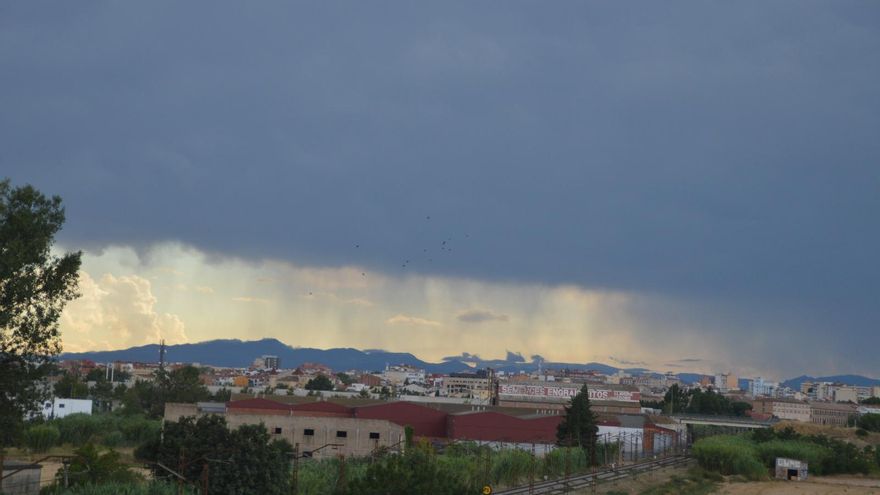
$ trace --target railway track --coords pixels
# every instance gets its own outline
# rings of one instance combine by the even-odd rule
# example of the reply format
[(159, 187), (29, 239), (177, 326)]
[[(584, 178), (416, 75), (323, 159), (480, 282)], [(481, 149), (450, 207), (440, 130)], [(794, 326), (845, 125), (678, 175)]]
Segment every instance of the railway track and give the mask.
[(674, 456), (655, 460), (645, 461), (613, 469), (608, 469), (571, 477), (567, 479), (560, 479), (536, 482), (530, 485), (526, 485), (494, 492), (497, 495), (554, 495), (567, 493), (592, 487), (593, 483), (601, 484), (619, 480), (660, 469), (687, 464), (691, 459), (685, 456)]

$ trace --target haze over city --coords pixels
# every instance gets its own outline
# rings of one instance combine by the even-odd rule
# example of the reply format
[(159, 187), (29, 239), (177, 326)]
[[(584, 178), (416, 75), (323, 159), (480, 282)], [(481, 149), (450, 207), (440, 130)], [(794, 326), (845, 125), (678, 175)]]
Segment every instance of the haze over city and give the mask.
[(79, 298), (68, 305), (60, 323), (65, 351), (117, 349), (149, 343), (273, 337), (293, 346), (377, 348), (410, 352), (431, 361), (467, 352), (494, 359), (512, 352), (563, 362), (594, 361), (666, 371), (725, 371), (774, 377), (850, 373), (878, 377), (880, 210), (880, 99), (878, 10), (865, 2), (754, 2), (748, 6), (701, 3), (673, 11), (663, 4), (506, 3), (503, 11), (480, 3), (394, 4), (394, 15), (368, 4), (224, 4), (209, 9), (188, 4), (23, 2), (3, 5), (0, 28), (0, 176), (63, 197), (68, 218), (55, 249), (84, 251)]

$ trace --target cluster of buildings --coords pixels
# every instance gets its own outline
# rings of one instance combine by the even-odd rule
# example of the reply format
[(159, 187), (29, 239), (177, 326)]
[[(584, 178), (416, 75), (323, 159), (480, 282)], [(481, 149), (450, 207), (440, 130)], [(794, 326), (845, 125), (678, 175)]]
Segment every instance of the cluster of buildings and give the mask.
[[(513, 446), (529, 450), (540, 456), (555, 448), (557, 427), (563, 417), (556, 409), (546, 409), (541, 413), (529, 408), (494, 406), (479, 406), (451, 403), (421, 403), (403, 400), (376, 402), (297, 401), (293, 398), (250, 398), (224, 403), (166, 404), (165, 420), (177, 421), (182, 417), (216, 414), (224, 416), (230, 429), (246, 424), (263, 424), (271, 435), (288, 441), (310, 457), (370, 455), (381, 448), (400, 448), (405, 440), (405, 429), (410, 427), (416, 440), (426, 440), (440, 447), (454, 441), (471, 441), (496, 447)], [(622, 457), (640, 457), (653, 455), (678, 447), (683, 440), (681, 425), (638, 414), (600, 414), (599, 441), (619, 443)]]

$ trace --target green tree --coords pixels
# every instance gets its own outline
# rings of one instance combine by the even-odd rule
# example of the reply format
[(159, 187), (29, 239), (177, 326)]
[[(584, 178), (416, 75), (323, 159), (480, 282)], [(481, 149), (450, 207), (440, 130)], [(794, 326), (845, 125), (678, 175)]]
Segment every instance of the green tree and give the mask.
[(861, 404), (868, 405), (880, 405), (880, 397), (871, 397), (861, 400)]
[(88, 396), (89, 392), (88, 385), (81, 381), (77, 375), (72, 373), (64, 373), (59, 381), (54, 385), (54, 392), (56, 396), (63, 398), (84, 399)]
[(25, 416), (37, 410), (39, 404), (46, 396), (42, 384), (52, 368), (50, 359), (62, 351), (57, 322), (65, 304), (76, 297), (80, 253), (70, 253), (57, 257), (51, 253), (54, 237), (64, 223), (65, 217), (59, 196), (48, 198), (31, 186), (11, 187), (10, 180), (0, 180), (0, 446), (9, 444), (21, 429), (20, 425)]
[[(272, 440), (264, 425), (244, 425), (232, 432), (228, 428), (224, 417), (210, 415), (196, 419), (191, 417), (182, 418), (179, 422), (166, 422), (162, 440), (156, 440), (138, 449), (135, 454), (140, 459), (160, 462), (168, 466), (183, 466), (181, 473), (193, 484), (200, 480), (206, 465), (209, 470), (209, 494), (224, 494), (256, 493), (265, 494), (285, 494), (290, 492), (289, 462), (292, 448), (286, 441)], [(168, 474), (158, 467), (153, 467), (156, 476)]]
[[(122, 461), (119, 453), (113, 450), (102, 452), (93, 444), (88, 443), (74, 452), (75, 458), (70, 462), (68, 478), (71, 486), (90, 485), (114, 482), (118, 483), (131, 482), (139, 479), (138, 475), (128, 469)], [(63, 470), (59, 470), (56, 476), (56, 483), (63, 483)]]
[(858, 420), (858, 427), (868, 431), (880, 432), (880, 414), (870, 413), (861, 416)]
[(348, 386), (354, 383), (354, 379), (349, 375), (346, 373), (342, 372), (338, 372), (337, 374), (336, 372), (336, 377), (346, 386)]
[(306, 383), (305, 388), (306, 390), (315, 391), (329, 391), (334, 389), (333, 385), (330, 379), (326, 376), (322, 374), (318, 374), (316, 377), (311, 379)]
[(596, 414), (592, 412), (587, 385), (584, 384), (581, 389), (571, 400), (570, 404), (565, 407), (565, 414), (557, 429), (557, 445), (571, 447), (576, 446), (586, 450), (591, 464), (596, 464), (596, 449), (598, 430)]
[(673, 384), (669, 388), (664, 396), (663, 405), (663, 411), (667, 414), (674, 414), (684, 412), (687, 406), (688, 402), (687, 394), (684, 392), (678, 384)]

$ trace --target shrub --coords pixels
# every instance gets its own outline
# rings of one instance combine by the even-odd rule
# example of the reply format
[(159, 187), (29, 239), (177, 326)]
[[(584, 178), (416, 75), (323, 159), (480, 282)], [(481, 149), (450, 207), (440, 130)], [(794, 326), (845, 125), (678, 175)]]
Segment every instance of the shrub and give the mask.
[(812, 473), (819, 475), (823, 474), (823, 467), (825, 462), (832, 454), (829, 449), (813, 443), (801, 440), (771, 440), (757, 446), (758, 455), (766, 467), (773, 468), (777, 457), (781, 457), (795, 459), (807, 462)]
[(105, 435), (101, 439), (101, 444), (108, 447), (117, 447), (123, 444), (125, 440), (123, 434), (119, 431), (112, 431)]
[(694, 444), (692, 451), (700, 466), (706, 469), (716, 471), (724, 475), (739, 474), (753, 480), (765, 478), (767, 474), (767, 469), (759, 460), (755, 445), (744, 437), (725, 435), (720, 435), (701, 439)]
[(27, 447), (34, 452), (45, 452), (57, 444), (60, 438), (60, 432), (55, 426), (49, 425), (37, 425), (29, 428), (25, 434), (25, 439)]

